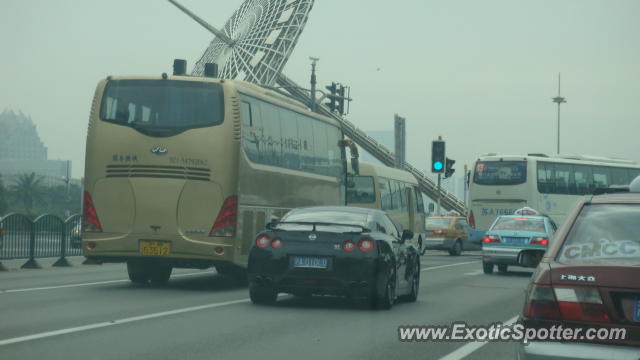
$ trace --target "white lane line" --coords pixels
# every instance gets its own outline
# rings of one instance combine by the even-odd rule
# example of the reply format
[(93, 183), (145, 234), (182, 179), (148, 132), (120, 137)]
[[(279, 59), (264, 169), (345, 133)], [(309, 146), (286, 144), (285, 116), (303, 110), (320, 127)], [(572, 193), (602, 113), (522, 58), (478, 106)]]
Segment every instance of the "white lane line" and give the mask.
[(0, 340), (0, 346), (23, 342), (33, 340), (66, 334), (107, 327), (156, 318), (202, 310), (249, 302), (248, 298), (242, 299), (190, 307), (138, 316), (98, 323), (75, 327), (62, 329), (25, 336)]
[(484, 271), (482, 270), (477, 270), (475, 271), (470, 272), (462, 274), (466, 276), (471, 276), (480, 275), (484, 273)]
[[(445, 356), (438, 360), (460, 360), (474, 352), (483, 346), (490, 342), (486, 341), (484, 342), (470, 342)], [(514, 316), (514, 317), (504, 322), (504, 325), (509, 325), (513, 324), (517, 320), (518, 316)]]
[[(6, 290), (0, 289), (0, 294), (9, 293), (25, 292), (56, 289), (68, 288), (88, 286), (109, 284), (125, 282), (129, 282), (131, 280), (125, 279), (120, 280), (114, 280), (95, 282), (86, 283), (72, 284), (52, 286), (31, 288), (17, 289), (8, 289)], [(192, 276), (202, 274), (206, 274), (213, 273), (216, 271), (208, 271), (204, 272), (200, 272), (181, 274), (172, 275), (171, 278)]]
[(466, 262), (458, 263), (443, 265), (429, 267), (423, 268), (420, 270), (423, 271), (431, 270), (449, 267), (458, 266), (475, 263), (477, 263), (480, 261), (469, 261), (471, 262)]

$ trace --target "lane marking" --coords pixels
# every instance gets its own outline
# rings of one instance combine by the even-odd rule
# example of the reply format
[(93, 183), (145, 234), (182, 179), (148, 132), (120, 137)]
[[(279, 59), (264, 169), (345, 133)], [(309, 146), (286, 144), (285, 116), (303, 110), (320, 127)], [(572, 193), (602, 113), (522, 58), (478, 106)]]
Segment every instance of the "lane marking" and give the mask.
[(482, 275), (485, 272), (482, 270), (477, 270), (475, 271), (462, 274), (468, 276)]
[[(0, 289), (0, 294), (11, 293), (24, 292), (46, 290), (68, 288), (89, 286), (109, 284), (125, 282), (129, 282), (129, 279), (124, 279), (120, 280), (113, 280), (94, 282), (86, 283), (72, 284), (52, 286), (38, 287), (34, 288), (12, 289)], [(208, 271), (204, 272), (200, 272), (181, 274), (176, 274), (171, 276), (171, 278), (185, 277), (197, 275), (202, 274), (208, 274), (216, 272), (214, 271)]]
[(98, 323), (75, 327), (39, 333), (36, 334), (0, 340), (0, 346), (23, 342), (50, 337), (84, 331), (118, 325), (156, 318), (202, 310), (249, 302), (251, 299), (246, 298), (244, 299), (234, 300), (191, 307), (161, 312), (154, 313)]
[[(474, 352), (483, 346), (490, 343), (488, 340), (484, 342), (470, 342), (445, 356), (438, 360), (460, 360)], [(509, 325), (513, 324), (517, 320), (518, 316), (514, 316), (514, 317), (504, 322), (504, 325)]]
[(431, 270), (449, 267), (458, 266), (475, 263), (477, 263), (480, 261), (469, 261), (471, 262), (466, 262), (451, 264), (435, 266), (423, 268), (420, 270), (423, 271)]

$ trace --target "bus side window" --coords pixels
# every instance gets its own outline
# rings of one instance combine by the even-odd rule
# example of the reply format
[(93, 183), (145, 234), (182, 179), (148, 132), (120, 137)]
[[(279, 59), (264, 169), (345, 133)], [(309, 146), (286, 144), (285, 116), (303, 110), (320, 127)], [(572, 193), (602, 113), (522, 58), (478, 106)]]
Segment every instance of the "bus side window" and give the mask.
[(611, 184), (610, 179), (610, 175), (608, 169), (609, 168), (597, 166), (592, 168), (593, 174), (593, 181), (591, 189), (591, 193), (595, 188), (606, 188)]
[(622, 168), (618, 168), (612, 167), (611, 169), (610, 167), (611, 179), (611, 185), (626, 185), (630, 183), (632, 179), (629, 179), (626, 169)]
[(589, 166), (581, 165), (574, 165), (573, 169), (576, 192), (571, 194), (582, 195), (587, 194), (589, 191), (591, 180), (591, 169)]
[(424, 204), (423, 200), (422, 195), (418, 187), (414, 187), (414, 191), (416, 198), (416, 209), (418, 213), (424, 213), (425, 211)]
[(538, 191), (541, 193), (555, 193), (555, 185), (553, 175), (553, 164), (541, 162), (538, 162)]
[(392, 208), (392, 204), (391, 191), (389, 186), (389, 182), (385, 179), (381, 178), (378, 181), (379, 188), (381, 199), (381, 206), (382, 210), (389, 210)]

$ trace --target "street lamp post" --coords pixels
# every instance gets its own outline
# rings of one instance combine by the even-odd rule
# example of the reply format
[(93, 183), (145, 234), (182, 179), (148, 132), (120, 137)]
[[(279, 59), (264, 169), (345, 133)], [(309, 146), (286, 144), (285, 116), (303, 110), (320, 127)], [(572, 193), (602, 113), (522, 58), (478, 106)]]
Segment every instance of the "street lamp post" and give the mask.
[(558, 77), (558, 96), (553, 98), (552, 99), (554, 103), (557, 103), (557, 154), (560, 154), (560, 106), (562, 103), (566, 103), (566, 99), (563, 97), (561, 97), (560, 90), (560, 84), (561, 78), (559, 72)]

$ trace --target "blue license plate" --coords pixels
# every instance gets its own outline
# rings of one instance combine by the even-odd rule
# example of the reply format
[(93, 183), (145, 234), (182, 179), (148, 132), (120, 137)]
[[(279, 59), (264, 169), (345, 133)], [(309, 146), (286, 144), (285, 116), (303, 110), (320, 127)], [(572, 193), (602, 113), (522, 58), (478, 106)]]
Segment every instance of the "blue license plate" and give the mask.
[(640, 322), (640, 297), (637, 297), (635, 300), (633, 315), (633, 317), (634, 321), (639, 322)]
[(504, 242), (510, 244), (525, 244), (527, 239), (528, 238), (516, 237), (504, 237)]
[(323, 257), (298, 256), (297, 256), (293, 256), (293, 266), (297, 268), (311, 268), (324, 269), (328, 268), (328, 262), (327, 258)]

